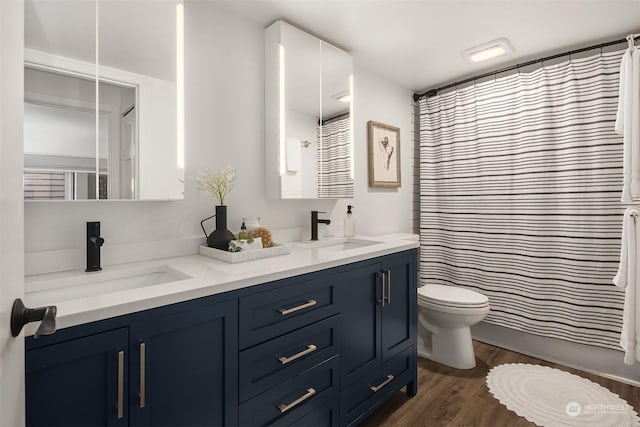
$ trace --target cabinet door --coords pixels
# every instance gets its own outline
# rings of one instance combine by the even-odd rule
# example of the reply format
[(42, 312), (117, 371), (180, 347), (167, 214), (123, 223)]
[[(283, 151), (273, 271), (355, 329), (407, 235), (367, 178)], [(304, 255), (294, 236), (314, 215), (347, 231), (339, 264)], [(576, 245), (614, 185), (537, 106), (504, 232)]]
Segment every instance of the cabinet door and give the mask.
[(127, 327), (26, 351), (26, 426), (128, 426), (127, 394), (128, 378), (127, 348), (128, 338)]
[(150, 311), (142, 321), (138, 321), (131, 325), (131, 378), (130, 405), (131, 425), (195, 426), (215, 426), (236, 424), (238, 399), (237, 372), (238, 343), (237, 338), (237, 301), (206, 305), (190, 303)]
[(382, 265), (385, 302), (382, 307), (382, 359), (384, 363), (390, 359), (408, 346), (414, 344), (416, 339), (417, 305), (417, 297), (415, 252), (402, 253), (385, 257)]
[(341, 387), (345, 387), (357, 379), (366, 372), (380, 365), (381, 361), (381, 322), (380, 318), (381, 286), (381, 265), (377, 263), (350, 270), (341, 275), (342, 282), (340, 288), (342, 308), (342, 314), (343, 329), (341, 351)]

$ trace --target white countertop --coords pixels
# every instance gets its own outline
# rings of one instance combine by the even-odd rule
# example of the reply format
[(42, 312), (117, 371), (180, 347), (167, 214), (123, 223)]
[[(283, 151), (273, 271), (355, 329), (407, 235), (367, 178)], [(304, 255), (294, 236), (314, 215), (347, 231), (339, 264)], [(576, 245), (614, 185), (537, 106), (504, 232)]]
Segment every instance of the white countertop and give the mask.
[[(419, 247), (418, 235), (403, 233), (375, 236), (357, 235), (357, 239), (374, 240), (380, 243), (347, 250), (328, 253), (320, 248), (304, 247), (292, 243), (291, 254), (240, 263), (232, 264), (199, 255), (185, 256), (110, 266), (105, 267), (101, 272), (89, 273), (78, 270), (25, 277), (25, 306), (30, 307), (57, 305), (57, 330), (86, 323), (225, 292), (347, 264)], [(94, 275), (97, 281), (128, 271), (150, 271), (157, 268), (179, 272), (181, 280), (129, 289), (124, 289), (88, 295), (84, 292), (76, 292), (66, 286), (80, 280), (86, 281), (89, 275)], [(33, 335), (38, 325), (37, 321), (25, 326), (25, 336)]]

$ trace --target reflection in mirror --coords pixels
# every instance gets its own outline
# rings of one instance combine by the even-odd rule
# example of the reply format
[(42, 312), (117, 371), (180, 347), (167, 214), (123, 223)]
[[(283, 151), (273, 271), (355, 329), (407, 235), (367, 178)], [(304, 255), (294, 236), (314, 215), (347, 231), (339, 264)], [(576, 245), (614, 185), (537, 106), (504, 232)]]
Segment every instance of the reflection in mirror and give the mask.
[(322, 71), (322, 104), (318, 151), (318, 198), (350, 198), (354, 196), (352, 143), (353, 139), (351, 134), (352, 124), (351, 106), (352, 94), (352, 62), (351, 55), (323, 41), (321, 45)]
[(321, 83), (318, 77), (321, 65), (320, 48), (320, 41), (311, 35), (292, 27), (283, 27), (281, 43), (285, 50), (284, 72), (286, 77), (285, 107), (286, 125), (284, 157), (281, 166), (281, 198), (318, 198), (318, 173), (317, 154), (318, 146), (317, 141)]
[[(24, 190), (25, 200), (77, 200), (96, 199), (96, 138), (95, 65), (79, 76), (69, 77), (63, 74), (46, 71), (46, 67), (25, 67), (24, 142), (25, 157)], [(72, 58), (94, 64), (96, 56), (96, 3), (76, 0), (62, 1), (26, 0), (24, 5), (25, 21), (25, 47), (34, 52), (44, 52), (58, 58)], [(51, 16), (64, 16), (66, 19), (50, 19)]]
[[(181, 0), (159, 0), (151, 2), (135, 0), (25, 0), (25, 199), (51, 199), (74, 200), (88, 199), (163, 200), (183, 198), (184, 157), (183, 52), (183, 13)], [(99, 42), (98, 53), (95, 49), (97, 34)]]
[[(134, 109), (135, 101), (135, 88), (101, 83), (98, 123), (98, 134), (97, 157), (96, 149), (95, 81), (48, 71), (25, 68), (24, 142), (25, 184), (25, 200), (76, 200), (117, 198), (131, 199), (135, 188), (135, 145), (126, 141), (128, 118)], [(99, 181), (95, 180), (96, 166), (99, 171)]]
[(268, 198), (287, 199), (353, 198), (352, 79), (352, 59), (351, 55), (283, 21), (278, 21), (265, 30), (265, 79), (266, 83), (265, 152), (266, 188)]

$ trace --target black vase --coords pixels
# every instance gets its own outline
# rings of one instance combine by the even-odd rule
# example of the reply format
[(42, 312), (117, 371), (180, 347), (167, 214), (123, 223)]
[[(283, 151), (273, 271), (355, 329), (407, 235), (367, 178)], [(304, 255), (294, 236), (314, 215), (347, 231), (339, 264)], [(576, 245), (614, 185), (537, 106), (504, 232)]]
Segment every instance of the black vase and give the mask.
[(234, 237), (233, 233), (227, 229), (227, 207), (223, 205), (215, 206), (215, 216), (216, 228), (207, 238), (207, 246), (226, 251), (228, 250), (229, 243)]

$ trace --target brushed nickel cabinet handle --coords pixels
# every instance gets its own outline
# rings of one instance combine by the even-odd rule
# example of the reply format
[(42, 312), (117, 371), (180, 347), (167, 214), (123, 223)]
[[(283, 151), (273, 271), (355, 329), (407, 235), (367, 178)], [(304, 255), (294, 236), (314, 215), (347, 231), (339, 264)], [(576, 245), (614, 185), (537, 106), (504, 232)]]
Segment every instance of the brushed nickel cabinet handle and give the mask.
[(387, 270), (386, 275), (387, 273), (387, 303), (390, 304), (391, 304), (391, 270)]
[(118, 368), (117, 391), (117, 419), (123, 419), (124, 389), (124, 351), (118, 351)]
[(315, 300), (309, 300), (305, 303), (294, 307), (288, 308), (281, 308), (277, 310), (282, 314), (280, 315), (287, 315), (309, 307), (315, 306), (318, 302)]
[(139, 394), (140, 402), (139, 407), (144, 409), (146, 400), (146, 343), (140, 343), (140, 379), (139, 377), (140, 385)]
[(287, 357), (283, 356), (278, 359), (281, 363), (283, 365), (287, 364), (303, 356), (313, 352), (317, 350), (317, 346), (312, 344), (307, 346), (307, 349), (304, 350), (294, 355)]
[(381, 280), (382, 288), (382, 307), (384, 307), (386, 298), (386, 276), (384, 272), (381, 273), (382, 281)]
[(387, 379), (385, 380), (380, 384), (376, 386), (370, 386), (370, 390), (374, 392), (377, 392), (389, 383), (394, 379), (394, 376), (392, 374), (388, 374), (390, 375), (387, 375)]
[(280, 404), (279, 403), (278, 408), (282, 414), (283, 413), (295, 407), (306, 400), (315, 395), (316, 391), (314, 388), (308, 388), (306, 393), (288, 404)]

